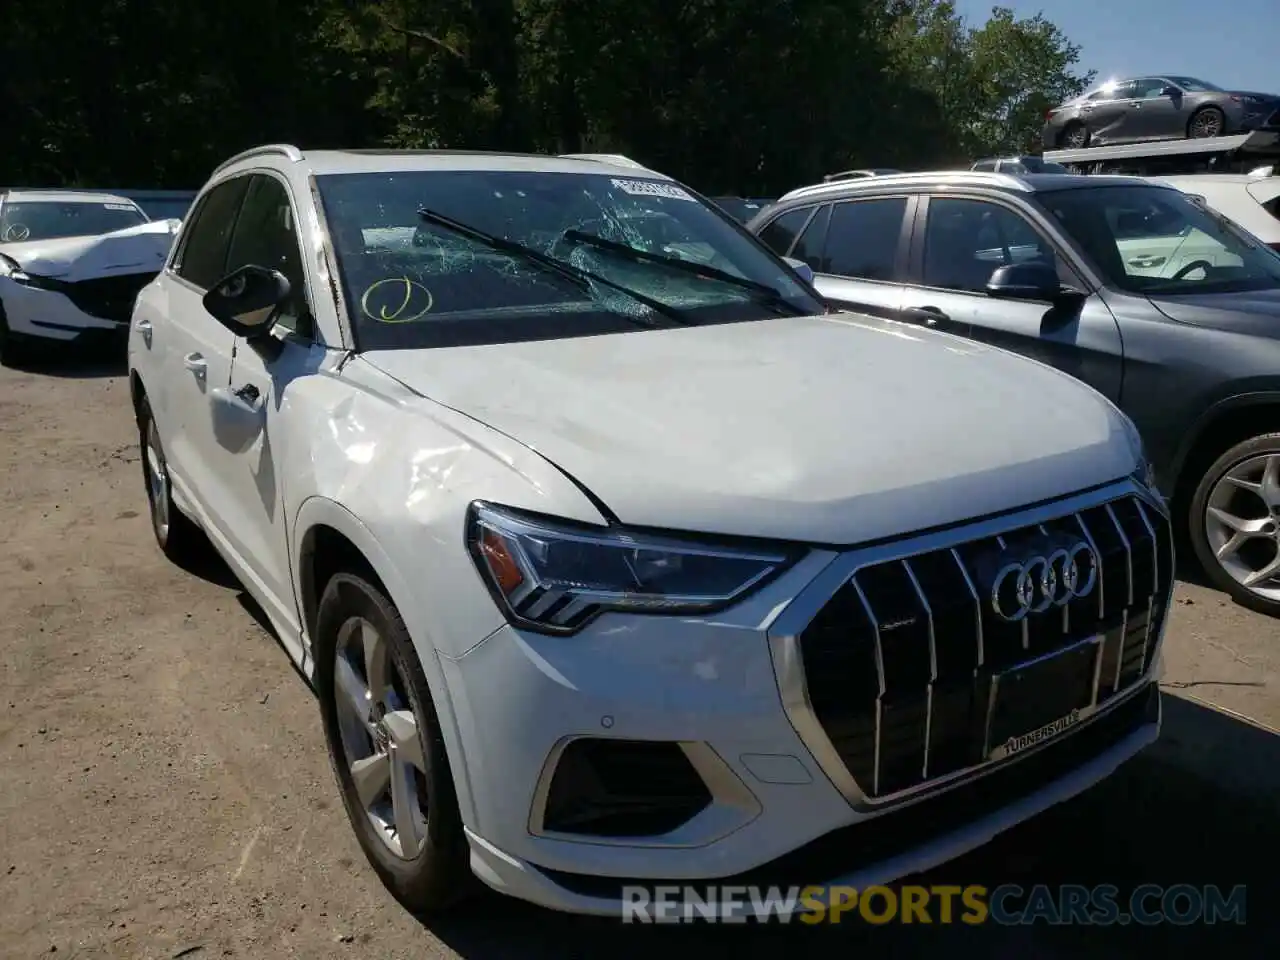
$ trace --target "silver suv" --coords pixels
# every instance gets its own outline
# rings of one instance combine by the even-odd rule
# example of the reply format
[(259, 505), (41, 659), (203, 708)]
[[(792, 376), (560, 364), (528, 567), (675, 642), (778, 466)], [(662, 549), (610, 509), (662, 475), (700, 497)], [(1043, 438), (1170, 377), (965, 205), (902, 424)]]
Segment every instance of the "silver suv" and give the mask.
[(267, 614), (291, 658), (314, 684), (337, 784), (366, 857), (398, 898), (416, 909), (442, 908), (463, 891), (470, 870), (495, 889), (563, 910), (614, 914), (628, 883), (707, 883), (796, 864), (800, 881), (880, 882), (948, 859), (1097, 781), (1157, 736), (1156, 666), (1172, 575), (1167, 519), (1129, 422), (1100, 394), (1037, 363), (860, 314), (829, 312), (789, 266), (694, 192), (657, 173), (600, 159), (433, 152), (307, 152), (276, 145), (228, 160), (202, 190), (162, 273), (138, 298), (130, 347), (131, 381), (156, 542), (175, 559), (211, 540)]

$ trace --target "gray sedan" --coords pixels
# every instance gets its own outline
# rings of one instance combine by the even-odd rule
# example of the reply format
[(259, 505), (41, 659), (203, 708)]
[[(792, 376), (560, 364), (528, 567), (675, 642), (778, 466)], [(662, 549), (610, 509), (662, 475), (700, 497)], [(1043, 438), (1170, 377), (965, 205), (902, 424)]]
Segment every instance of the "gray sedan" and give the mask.
[(1042, 137), (1045, 149), (1069, 149), (1157, 140), (1217, 137), (1280, 126), (1280, 95), (1226, 90), (1204, 81), (1182, 76), (1158, 76), (1111, 81), (1047, 112)]

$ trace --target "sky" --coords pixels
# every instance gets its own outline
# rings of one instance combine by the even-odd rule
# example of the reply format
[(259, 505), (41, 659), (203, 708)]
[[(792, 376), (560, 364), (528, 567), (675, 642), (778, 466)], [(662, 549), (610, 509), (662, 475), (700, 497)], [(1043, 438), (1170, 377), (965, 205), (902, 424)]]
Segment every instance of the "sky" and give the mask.
[[(1193, 0), (1001, 0), (1000, 5), (1012, 8), (1019, 18), (1042, 13), (1059, 27), (1071, 42), (1081, 47), (1080, 69), (1097, 71), (1099, 79), (1169, 73), (1194, 77), (1228, 89), (1280, 93), (1280, 52), (1275, 31), (1280, 24), (1280, 0), (1219, 0), (1215, 3)], [(989, 14), (994, 0), (956, 0), (956, 10), (967, 18), (972, 26), (980, 26)]]

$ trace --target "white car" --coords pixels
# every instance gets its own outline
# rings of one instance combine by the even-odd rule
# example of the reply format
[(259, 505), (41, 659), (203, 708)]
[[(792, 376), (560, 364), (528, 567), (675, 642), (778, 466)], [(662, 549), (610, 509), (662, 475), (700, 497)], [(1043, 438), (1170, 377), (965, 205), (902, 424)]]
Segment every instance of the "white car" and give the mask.
[[(683, 186), (657, 173), (600, 160), (475, 153), (302, 151), (269, 145), (229, 159), (203, 189), (161, 274), (137, 298), (128, 355), (154, 536), (172, 558), (212, 542), (267, 614), (286, 650), (316, 688), (330, 756), (351, 823), (370, 862), (398, 899), (418, 910), (440, 909), (464, 891), (471, 872), (495, 889), (560, 910), (615, 914), (627, 883), (707, 884), (819, 855), (796, 882), (881, 883), (954, 857), (1102, 778), (1158, 736), (1158, 654), (1173, 582), (1169, 522), (1130, 421), (1080, 381), (1012, 354), (879, 318), (829, 311), (794, 269)], [(663, 214), (716, 253), (717, 268), (670, 255), (642, 231)]]
[(151, 222), (133, 201), (113, 195), (59, 191), (15, 191), (0, 192), (0, 362), (12, 363), (32, 344), (58, 342), (64, 344), (98, 338), (123, 341), (137, 291), (155, 277), (165, 259), (179, 224), (176, 220)]
[(1193, 174), (1180, 176), (1152, 177), (1154, 181), (1164, 183), (1204, 200), (1210, 208), (1222, 214), (1274, 249), (1280, 252), (1280, 176), (1255, 176), (1243, 174)]

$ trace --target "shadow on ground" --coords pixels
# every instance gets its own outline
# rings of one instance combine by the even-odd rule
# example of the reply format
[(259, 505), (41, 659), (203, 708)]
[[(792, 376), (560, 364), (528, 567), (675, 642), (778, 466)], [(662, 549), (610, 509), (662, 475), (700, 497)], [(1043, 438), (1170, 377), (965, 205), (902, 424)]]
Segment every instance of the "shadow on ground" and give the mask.
[(485, 892), (462, 913), (430, 921), (430, 931), (468, 960), (585, 957), (650, 957), (672, 950), (731, 951), (738, 957), (854, 956), (865, 953), (902, 958), (953, 956), (957, 950), (980, 950), (987, 958), (1037, 958), (1185, 957), (1229, 956), (1234, 960), (1280, 956), (1280, 930), (1271, 901), (1278, 889), (1267, 863), (1280, 848), (1280, 736), (1166, 693), (1164, 733), (1160, 741), (1093, 790), (1000, 837), (989, 845), (912, 883), (999, 886), (1116, 885), (1122, 910), (1131, 891), (1141, 884), (1218, 886), (1226, 893), (1239, 884), (1247, 885), (1246, 924), (1051, 926), (1043, 922), (1027, 926), (869, 926), (857, 920), (837, 926), (645, 927), (544, 911)]
[(95, 379), (125, 376), (128, 372), (126, 351), (123, 342), (108, 349), (92, 349), (59, 344), (55, 346), (40, 344), (29, 348), (28, 353), (15, 368), (31, 374), (66, 379)]

